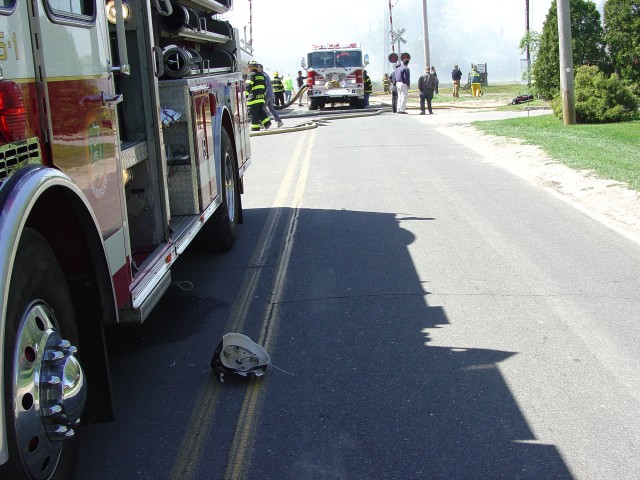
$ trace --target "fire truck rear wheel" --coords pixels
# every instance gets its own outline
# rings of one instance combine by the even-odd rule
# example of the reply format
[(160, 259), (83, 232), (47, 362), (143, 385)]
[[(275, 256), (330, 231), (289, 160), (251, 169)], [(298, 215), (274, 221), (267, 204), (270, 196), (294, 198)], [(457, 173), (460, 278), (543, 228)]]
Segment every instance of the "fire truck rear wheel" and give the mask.
[(318, 108), (318, 100), (314, 99), (309, 99), (308, 108), (310, 110), (317, 110)]
[(79, 341), (71, 297), (63, 274), (49, 246), (42, 236), (33, 230), (25, 229), (21, 238), (13, 268), (9, 292), (4, 349), (5, 353), (4, 400), (10, 461), (0, 467), (0, 477), (15, 480), (60, 480), (74, 478), (77, 462), (77, 423), (84, 403), (86, 392), (82, 370), (74, 354)]
[(222, 189), (220, 194), (223, 201), (204, 227), (200, 240), (200, 245), (211, 251), (226, 251), (232, 248), (236, 238), (236, 232), (241, 209), (239, 186), (236, 157), (227, 130), (223, 129), (221, 133), (221, 148), (222, 156), (221, 161)]

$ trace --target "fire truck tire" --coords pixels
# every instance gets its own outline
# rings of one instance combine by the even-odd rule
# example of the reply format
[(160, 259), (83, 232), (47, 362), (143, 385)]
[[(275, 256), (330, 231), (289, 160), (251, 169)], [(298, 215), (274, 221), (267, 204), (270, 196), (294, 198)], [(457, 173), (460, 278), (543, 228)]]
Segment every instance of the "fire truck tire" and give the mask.
[(319, 107), (318, 100), (314, 99), (313, 99), (309, 99), (308, 108), (310, 110), (318, 110), (318, 105)]
[(218, 252), (230, 250), (235, 242), (241, 207), (237, 163), (230, 137), (226, 129), (222, 129), (221, 136), (221, 150), (222, 154), (221, 161), (222, 189), (221, 193), (222, 203), (202, 229), (204, 235), (200, 235), (200, 245), (209, 250)]
[[(47, 386), (47, 377), (58, 375), (62, 377), (60, 393), (78, 386), (85, 393), (84, 376), (73, 354), (69, 353), (68, 344), (78, 347), (78, 337), (73, 306), (65, 278), (48, 244), (40, 234), (30, 229), (24, 229), (13, 268), (8, 300), (4, 350), (5, 354), (4, 398), (9, 452), (9, 461), (0, 467), (0, 478), (16, 480), (60, 480), (73, 478), (76, 470), (78, 445), (77, 434), (71, 436), (50, 432), (54, 428), (66, 428), (55, 424), (65, 422), (59, 419), (71, 410), (71, 403), (82, 408), (83, 400), (78, 404), (78, 398), (66, 398), (64, 392), (56, 402), (50, 397), (57, 388)], [(62, 406), (62, 416), (56, 419), (54, 414), (45, 414), (46, 406), (55, 403)], [(76, 386), (67, 382), (74, 376), (81, 379)], [(48, 353), (60, 355), (55, 359), (44, 360)], [(34, 350), (35, 343), (40, 348), (40, 355)], [(19, 389), (21, 393), (14, 398), (13, 392)], [(68, 439), (51, 438), (60, 434)], [(69, 415), (72, 422), (76, 415)]]

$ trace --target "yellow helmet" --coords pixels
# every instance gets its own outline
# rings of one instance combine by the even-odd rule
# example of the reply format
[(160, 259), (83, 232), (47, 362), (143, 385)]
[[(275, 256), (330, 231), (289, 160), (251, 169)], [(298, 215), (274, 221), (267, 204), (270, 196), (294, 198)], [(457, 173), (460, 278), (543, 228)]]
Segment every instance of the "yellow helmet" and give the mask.
[(279, 72), (276, 71), (274, 74), (274, 77), (279, 77)]

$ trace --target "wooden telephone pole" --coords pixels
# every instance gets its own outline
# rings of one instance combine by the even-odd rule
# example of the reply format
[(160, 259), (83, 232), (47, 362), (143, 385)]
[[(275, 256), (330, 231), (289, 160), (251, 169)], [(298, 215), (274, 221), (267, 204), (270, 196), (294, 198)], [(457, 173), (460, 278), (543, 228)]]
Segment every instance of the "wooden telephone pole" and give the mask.
[(572, 125), (576, 123), (575, 99), (574, 90), (574, 77), (570, 9), (569, 0), (557, 0), (557, 7), (559, 43), (560, 63), (560, 78), (563, 109), (563, 119), (564, 125)]
[(431, 66), (430, 55), (429, 36), (428, 31), (428, 27), (427, 4), (427, 0), (423, 0), (423, 25), (424, 47), (424, 57), (425, 67)]

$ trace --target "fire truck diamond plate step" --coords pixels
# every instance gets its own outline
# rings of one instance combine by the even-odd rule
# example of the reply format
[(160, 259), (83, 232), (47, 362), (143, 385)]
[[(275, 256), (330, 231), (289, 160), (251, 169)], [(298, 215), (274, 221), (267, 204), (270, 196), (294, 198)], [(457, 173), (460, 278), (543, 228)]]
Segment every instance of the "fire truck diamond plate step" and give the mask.
[(123, 169), (129, 168), (142, 161), (146, 160), (149, 157), (147, 143), (143, 141), (138, 142), (122, 142), (122, 165)]

